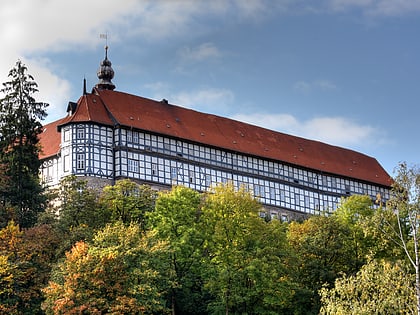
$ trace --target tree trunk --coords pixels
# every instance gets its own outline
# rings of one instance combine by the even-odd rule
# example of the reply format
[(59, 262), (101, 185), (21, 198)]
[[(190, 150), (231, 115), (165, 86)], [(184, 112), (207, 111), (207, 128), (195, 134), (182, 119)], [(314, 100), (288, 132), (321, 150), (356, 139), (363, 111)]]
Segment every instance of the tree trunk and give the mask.
[(417, 307), (417, 314), (420, 315), (420, 261), (419, 257), (418, 238), (417, 229), (414, 229), (414, 241), (415, 259), (415, 263), (416, 281), (415, 285), (416, 289)]

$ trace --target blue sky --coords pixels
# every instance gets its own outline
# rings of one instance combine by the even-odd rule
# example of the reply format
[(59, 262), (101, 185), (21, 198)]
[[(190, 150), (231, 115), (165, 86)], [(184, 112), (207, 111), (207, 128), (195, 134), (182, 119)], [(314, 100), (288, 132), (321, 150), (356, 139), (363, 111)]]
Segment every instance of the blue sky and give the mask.
[(76, 101), (81, 96), (84, 76), (89, 90), (97, 83), (96, 71), (104, 55), (105, 40), (99, 34), (108, 33), (109, 56), (115, 72), (114, 82), (117, 90), (159, 100), (163, 98), (174, 104), (240, 120), (283, 132), (355, 150), (376, 158), (392, 176), (397, 163), (419, 164), (420, 152), (418, 137), (420, 133), (420, 42), (417, 37), (420, 26), (420, 0), (211, 0), (193, 0), (116, 1), (6, 0), (0, 2), (0, 38), (2, 45), (0, 64), (0, 80), (5, 83), (9, 71), (18, 59), (22, 59), (39, 85), (37, 100), (50, 103), (47, 122), (64, 117), (68, 101)]

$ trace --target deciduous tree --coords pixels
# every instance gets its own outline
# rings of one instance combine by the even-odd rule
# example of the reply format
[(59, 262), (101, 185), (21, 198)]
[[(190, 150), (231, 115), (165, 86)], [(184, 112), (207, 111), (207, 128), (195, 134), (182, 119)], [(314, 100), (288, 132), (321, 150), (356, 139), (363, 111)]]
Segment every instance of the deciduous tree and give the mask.
[(403, 250), (415, 275), (415, 285), (417, 301), (417, 314), (420, 314), (420, 220), (420, 171), (417, 165), (410, 167), (405, 163), (401, 163), (396, 170), (396, 174), (391, 193), (391, 197), (386, 206), (386, 211), (381, 212), (382, 220), (380, 227), (385, 232), (384, 235), (390, 239)]
[(203, 251), (204, 245), (208, 237), (206, 222), (203, 218), (201, 209), (202, 197), (200, 193), (194, 190), (181, 186), (175, 186), (169, 191), (160, 193), (156, 201), (156, 207), (154, 211), (150, 213), (150, 226), (156, 233), (156, 237), (168, 243), (169, 251), (167, 258), (170, 269), (168, 273), (171, 284), (169, 303), (172, 307), (172, 314), (203, 314), (206, 310), (206, 300), (203, 288), (201, 274)]
[(267, 223), (258, 216), (261, 206), (248, 190), (243, 187), (237, 190), (230, 184), (216, 186), (207, 196), (202, 210), (207, 219), (208, 225), (211, 230), (210, 237), (206, 245), (207, 255), (207, 264), (205, 270), (205, 280), (206, 288), (215, 296), (215, 301), (208, 306), (212, 314), (276, 314), (283, 313), (289, 306), (293, 294), (287, 272), (284, 267), (287, 263), (289, 251), (287, 246), (285, 230), (278, 222)]
[(382, 260), (372, 260), (362, 267), (360, 271), (353, 275), (344, 276), (336, 279), (334, 288), (329, 289), (325, 287), (320, 290), (322, 305), (320, 313), (325, 315), (348, 314), (417, 314), (415, 289), (413, 285), (414, 280), (414, 276), (407, 271), (405, 264), (389, 262)]
[(52, 266), (56, 259), (55, 254), (59, 240), (58, 236), (51, 227), (45, 225), (23, 230), (21, 230), (12, 220), (5, 229), (0, 230), (0, 313), (5, 314), (42, 314), (41, 308), (41, 304), (43, 297), (41, 290), (47, 284)]
[(305, 314), (317, 314), (320, 306), (318, 291), (325, 284), (333, 285), (334, 281), (342, 272), (346, 273), (354, 270), (355, 262), (355, 258), (353, 248), (348, 246), (352, 244), (350, 228), (339, 221), (332, 217), (320, 216), (313, 216), (303, 222), (291, 222), (288, 231), (288, 240), (295, 252), (297, 268), (294, 274), (294, 281), (300, 284), (300, 292), (297, 293), (297, 298), (300, 294), (305, 296)]
[(156, 196), (156, 192), (152, 190), (150, 186), (146, 185), (139, 185), (128, 179), (126, 179), (117, 181), (115, 185), (105, 187), (101, 195), (100, 201), (104, 208), (108, 210), (111, 214), (111, 220), (115, 221), (120, 220), (125, 223), (128, 224), (132, 222), (137, 222), (145, 231), (146, 223), (146, 214), (154, 209)]
[(142, 234), (139, 226), (135, 224), (127, 226), (120, 222), (110, 225), (97, 233), (91, 244), (81, 241), (75, 244), (73, 248), (66, 254), (66, 260), (60, 265), (61, 281), (51, 281), (45, 289), (46, 300), (43, 306), (47, 314), (166, 314), (168, 311), (164, 305), (163, 293), (164, 287), (162, 277), (157, 271), (161, 262), (161, 255), (167, 250), (162, 242), (149, 242), (155, 238)]

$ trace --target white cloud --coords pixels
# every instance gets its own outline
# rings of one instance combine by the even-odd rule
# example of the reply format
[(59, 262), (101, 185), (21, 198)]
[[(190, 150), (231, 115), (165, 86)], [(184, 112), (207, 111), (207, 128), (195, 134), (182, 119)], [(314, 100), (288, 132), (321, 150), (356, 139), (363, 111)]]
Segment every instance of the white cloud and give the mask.
[[(38, 101), (44, 102), (49, 104), (47, 111), (49, 115), (46, 119), (46, 123), (62, 117), (65, 115), (66, 104), (70, 98), (70, 85), (68, 81), (62, 79), (51, 71), (51, 67), (47, 58), (42, 60), (27, 60), (26, 64), (28, 67), (28, 72), (32, 74), (36, 73), (36, 78), (34, 74), (34, 79), (37, 83), (39, 92), (35, 95), (35, 99)], [(81, 88), (82, 84), (80, 84)]]
[(380, 131), (371, 126), (358, 124), (344, 117), (318, 117), (307, 120), (299, 120), (293, 116), (288, 114), (262, 114), (256, 113), (254, 114), (238, 114), (231, 117), (231, 118), (270, 129), (310, 139), (316, 140), (335, 145), (347, 147), (356, 146), (365, 147), (373, 143), (377, 144), (384, 141), (380, 138)]
[(315, 80), (310, 82), (304, 81), (299, 81), (294, 84), (293, 87), (296, 91), (303, 92), (309, 92), (315, 90), (333, 90), (337, 89), (337, 86), (332, 82), (328, 80)]
[(170, 103), (180, 105), (184, 107), (193, 108), (202, 111), (211, 113), (220, 112), (226, 112), (229, 104), (231, 104), (234, 100), (234, 95), (232, 91), (225, 89), (208, 88), (195, 91), (177, 93), (170, 96), (169, 101)]
[(420, 1), (416, 0), (329, 0), (329, 4), (330, 8), (334, 11), (346, 11), (352, 9), (357, 9), (361, 10), (364, 14), (378, 16), (382, 16), (386, 17), (391, 16), (398, 16), (410, 14), (417, 12), (420, 12)]
[[(223, 18), (231, 13), (240, 18), (248, 18), (263, 13), (266, 6), (265, 1), (255, 0), (250, 1), (226, 0), (201, 1), (193, 0), (174, 1), (154, 0), (126, 0), (122, 1), (84, 0), (61, 1), (45, 0), (5, 0), (0, 2), (0, 41), (3, 47), (0, 62), (0, 82), (5, 82), (9, 71), (18, 59), (23, 60), (41, 88), (44, 94), (52, 92), (47, 98), (60, 106), (68, 100), (70, 83), (60, 78), (51, 66), (51, 62), (45, 59), (41, 62), (34, 58), (52, 52), (68, 52), (94, 48), (104, 41), (98, 38), (101, 33), (108, 32), (110, 44), (140, 35), (143, 39), (159, 40), (174, 36), (184, 36), (190, 34), (196, 34), (209, 23), (202, 23), (203, 19), (214, 17)], [(186, 49), (182, 53), (184, 58), (191, 58), (197, 61), (207, 58), (214, 58), (220, 55), (220, 51), (211, 43), (205, 43), (200, 46)]]
[(195, 47), (189, 47), (185, 46), (178, 51), (178, 55), (183, 62), (198, 62), (216, 58), (220, 57), (222, 54), (220, 50), (212, 43), (204, 43), (200, 45)]

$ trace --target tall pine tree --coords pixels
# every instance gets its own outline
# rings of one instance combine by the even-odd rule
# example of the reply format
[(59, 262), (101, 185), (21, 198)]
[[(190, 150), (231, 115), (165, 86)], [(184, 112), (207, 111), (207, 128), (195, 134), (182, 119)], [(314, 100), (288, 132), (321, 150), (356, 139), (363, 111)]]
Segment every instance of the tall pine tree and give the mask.
[(38, 213), (43, 210), (46, 199), (44, 195), (38, 174), (40, 165), (39, 155), (40, 149), (38, 135), (43, 131), (41, 122), (47, 115), (46, 110), (48, 103), (36, 102), (33, 96), (38, 90), (38, 86), (33, 77), (27, 73), (27, 68), (21, 61), (17, 61), (15, 67), (11, 69), (8, 76), (10, 81), (4, 83), (1, 91), (5, 97), (0, 100), (0, 164), (4, 172), (6, 185), (0, 185), (0, 196), (9, 219), (13, 219), (23, 228), (33, 226), (36, 221)]

